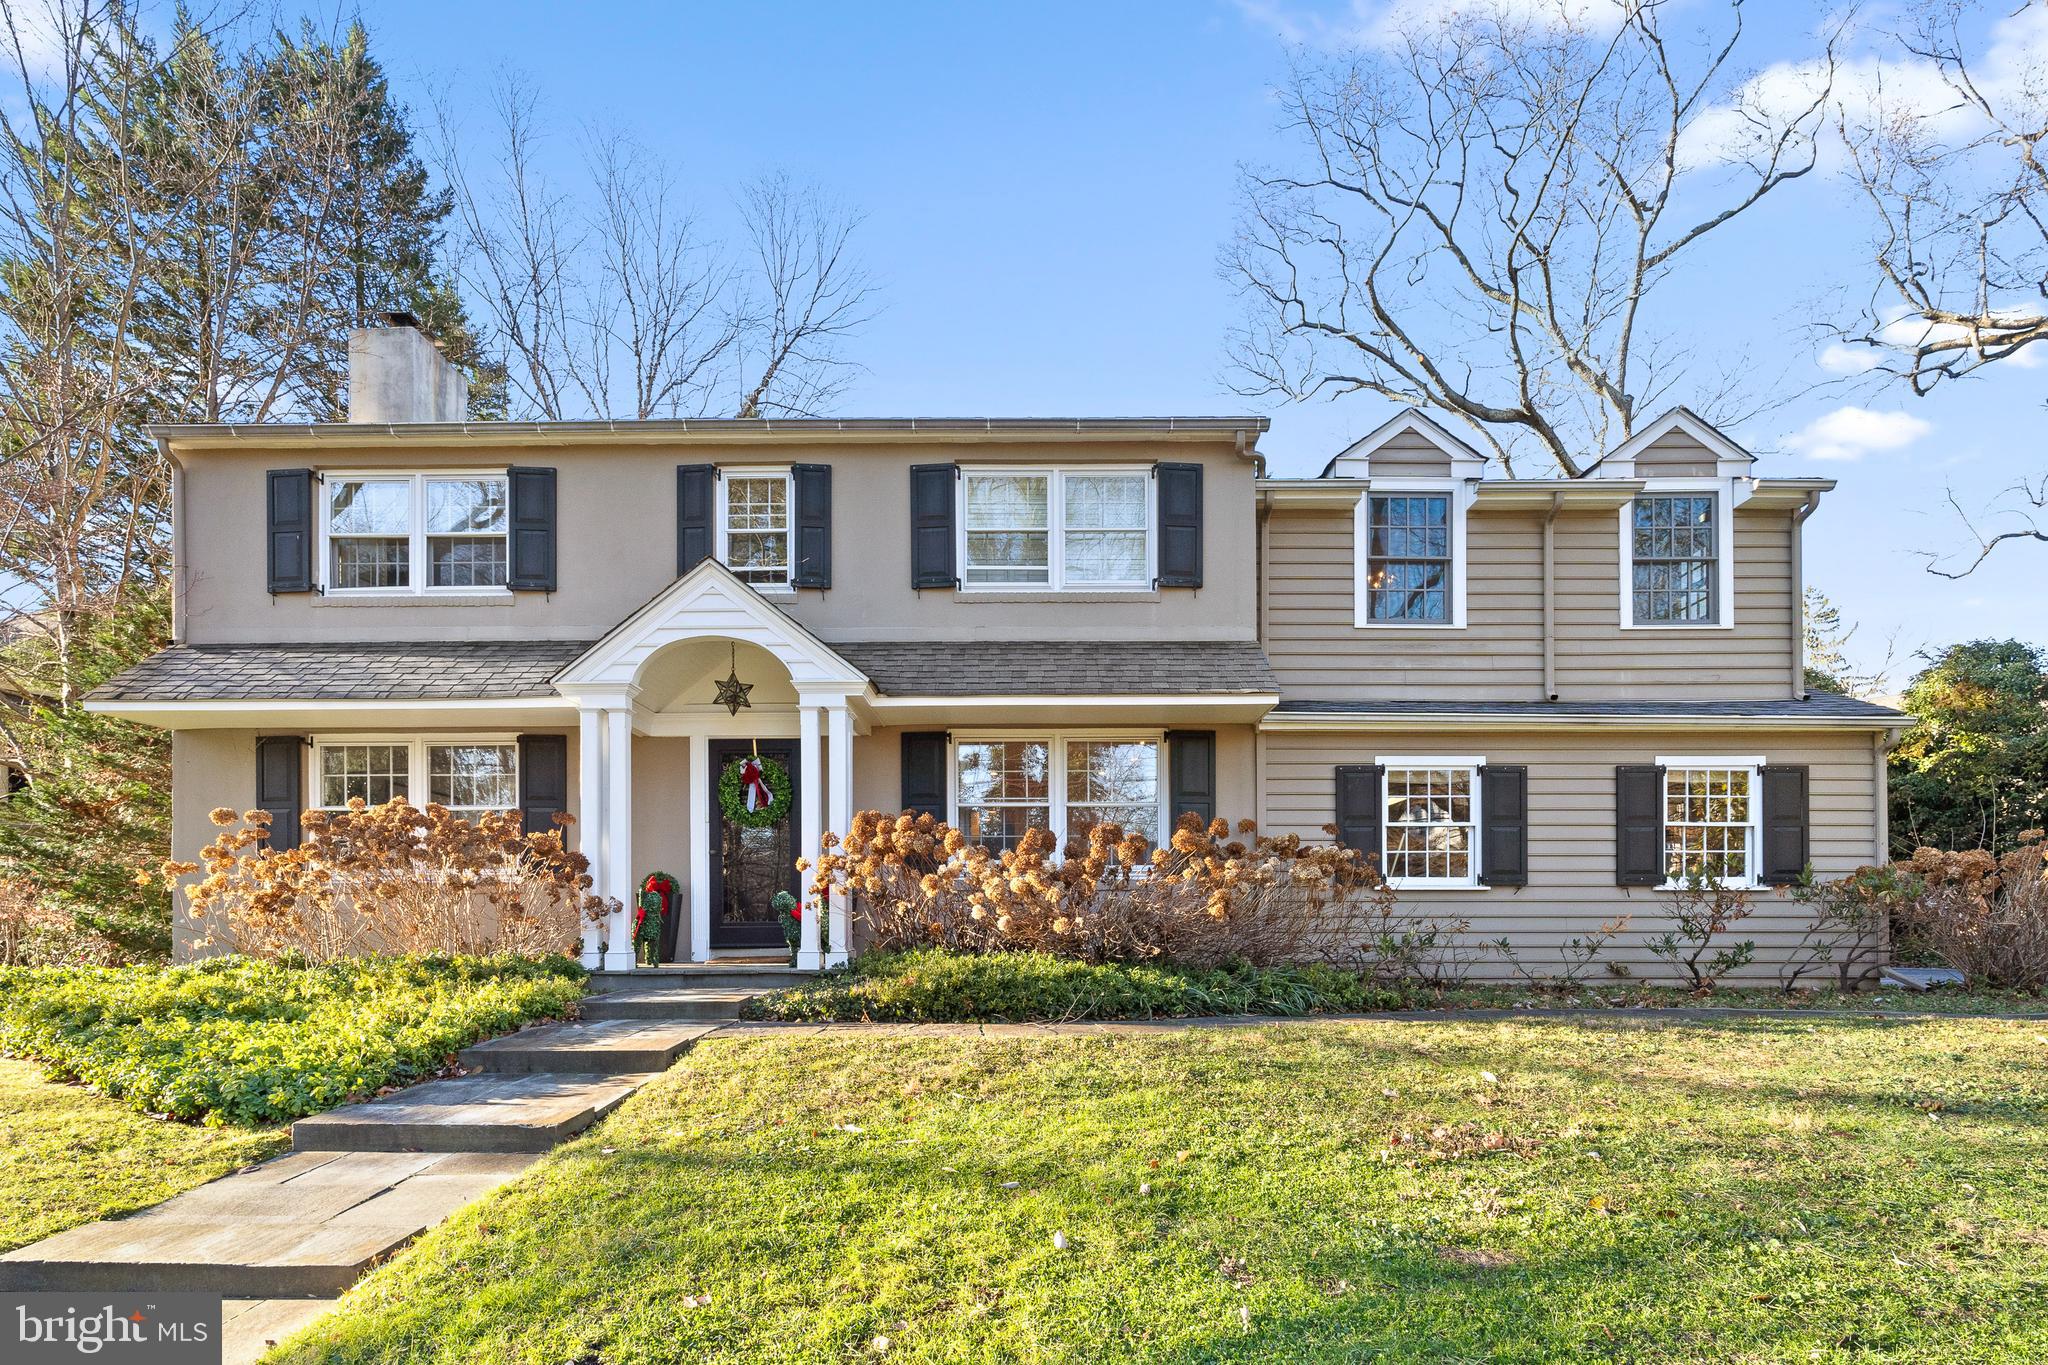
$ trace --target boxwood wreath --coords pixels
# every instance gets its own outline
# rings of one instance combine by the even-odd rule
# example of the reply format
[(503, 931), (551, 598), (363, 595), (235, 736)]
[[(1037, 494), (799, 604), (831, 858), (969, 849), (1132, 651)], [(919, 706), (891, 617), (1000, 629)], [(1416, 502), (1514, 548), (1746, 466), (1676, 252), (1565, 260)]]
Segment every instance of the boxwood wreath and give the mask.
[[(785, 766), (775, 760), (751, 754), (734, 760), (722, 771), (719, 786), (719, 800), (725, 818), (743, 827), (766, 828), (778, 824), (788, 816), (792, 801), (792, 784)], [(764, 786), (769, 795), (767, 804), (761, 804), (760, 793)], [(749, 806), (750, 794), (755, 804)]]

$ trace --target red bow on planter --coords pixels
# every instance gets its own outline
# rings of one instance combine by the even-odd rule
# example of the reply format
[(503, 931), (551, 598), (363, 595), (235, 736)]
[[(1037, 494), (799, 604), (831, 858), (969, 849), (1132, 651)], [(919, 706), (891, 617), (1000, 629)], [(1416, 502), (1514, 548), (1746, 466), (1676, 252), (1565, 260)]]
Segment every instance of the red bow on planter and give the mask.
[(773, 804), (774, 796), (766, 781), (759, 761), (751, 757), (744, 760), (739, 775), (745, 809), (750, 813), (766, 809)]

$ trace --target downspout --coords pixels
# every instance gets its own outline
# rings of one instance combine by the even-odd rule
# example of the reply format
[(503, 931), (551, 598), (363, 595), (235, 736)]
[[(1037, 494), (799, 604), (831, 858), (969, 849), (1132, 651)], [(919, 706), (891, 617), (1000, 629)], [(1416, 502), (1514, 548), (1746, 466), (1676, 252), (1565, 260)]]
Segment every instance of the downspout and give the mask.
[(1542, 567), (1543, 585), (1542, 608), (1542, 662), (1544, 699), (1553, 702), (1559, 699), (1556, 681), (1554, 641), (1555, 625), (1555, 593), (1554, 586), (1555, 544), (1554, 523), (1561, 510), (1563, 494), (1553, 490), (1551, 502), (1544, 519), (1542, 531)]
[(1808, 695), (1805, 678), (1805, 644), (1803, 550), (1803, 523), (1817, 508), (1820, 495), (1816, 492), (1808, 492), (1804, 505), (1793, 514), (1791, 532), (1791, 577), (1794, 594), (1794, 609), (1791, 654), (1791, 697), (1796, 700), (1806, 700)]
[(182, 628), (184, 613), (182, 602), (186, 569), (183, 550), (185, 517), (184, 513), (185, 483), (183, 466), (174, 452), (169, 437), (158, 435), (157, 440), (159, 450), (171, 470), (171, 555), (172, 561), (171, 644), (184, 644)]

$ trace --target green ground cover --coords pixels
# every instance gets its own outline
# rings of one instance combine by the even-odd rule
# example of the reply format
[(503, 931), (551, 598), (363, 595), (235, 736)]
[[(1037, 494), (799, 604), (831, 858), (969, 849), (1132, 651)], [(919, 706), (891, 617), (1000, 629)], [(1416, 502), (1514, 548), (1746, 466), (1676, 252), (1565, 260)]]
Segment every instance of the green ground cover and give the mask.
[(2048, 1240), (2048, 1027), (2028, 1021), (1811, 1017), (1717, 1021), (1613, 1016), (1341, 1022), (1047, 1038), (785, 1033), (709, 1039), (605, 1123), (423, 1239), (277, 1355), (288, 1362), (1031, 1361), (1975, 1361), (2048, 1359), (2042, 1271)]

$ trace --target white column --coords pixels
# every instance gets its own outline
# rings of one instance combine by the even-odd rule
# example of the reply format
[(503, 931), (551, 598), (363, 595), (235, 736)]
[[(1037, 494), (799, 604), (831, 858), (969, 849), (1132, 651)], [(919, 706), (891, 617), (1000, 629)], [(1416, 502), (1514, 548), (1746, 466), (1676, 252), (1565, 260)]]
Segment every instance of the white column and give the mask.
[[(580, 708), (579, 713), (579, 816), (577, 842), (578, 851), (588, 860), (594, 886), (602, 892), (607, 874), (604, 839), (603, 729), (601, 712), (595, 708)], [(586, 969), (595, 970), (601, 966), (600, 947), (605, 926), (586, 920), (582, 932), (581, 962)]]
[[(852, 816), (852, 731), (850, 715), (843, 698), (827, 709), (828, 739), (829, 825), (843, 838)], [(829, 946), (825, 958), (825, 966), (838, 966), (848, 961), (850, 945), (850, 907), (842, 890), (831, 895)]]
[(608, 793), (606, 818), (607, 875), (604, 883), (607, 895), (617, 899), (621, 908), (611, 918), (604, 964), (608, 970), (631, 970), (636, 964), (631, 932), (635, 892), (632, 857), (632, 713), (630, 705), (606, 712)]
[(710, 901), (710, 871), (714, 848), (712, 794), (708, 737), (700, 732), (689, 736), (687, 780), (689, 784), (687, 845), (689, 870), (686, 900), (689, 923), (689, 960), (700, 962), (710, 959), (709, 933), (712, 908)]
[[(824, 793), (822, 787), (823, 768), (819, 730), (820, 707), (802, 704), (799, 709), (799, 747), (800, 843), (799, 856), (814, 861), (820, 856), (823, 830)], [(802, 875), (805, 905), (800, 923), (800, 940), (795, 965), (800, 970), (817, 970), (821, 965), (819, 917), (814, 907), (810, 906), (807, 890), (812, 874), (806, 873)]]

